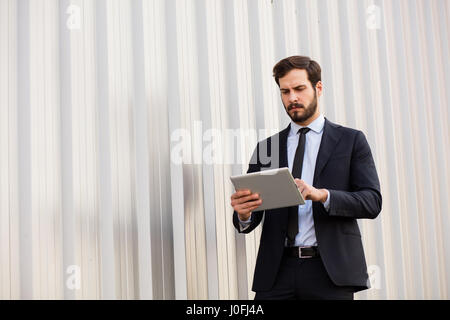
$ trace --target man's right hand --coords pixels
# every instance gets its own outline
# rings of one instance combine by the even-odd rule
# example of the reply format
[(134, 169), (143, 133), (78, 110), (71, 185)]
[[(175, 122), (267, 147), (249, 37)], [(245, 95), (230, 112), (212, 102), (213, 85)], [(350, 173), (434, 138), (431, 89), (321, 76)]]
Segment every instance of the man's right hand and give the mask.
[(246, 221), (250, 218), (252, 211), (258, 208), (262, 203), (261, 199), (257, 193), (253, 193), (249, 190), (237, 190), (231, 197), (231, 205), (238, 214), (241, 221)]

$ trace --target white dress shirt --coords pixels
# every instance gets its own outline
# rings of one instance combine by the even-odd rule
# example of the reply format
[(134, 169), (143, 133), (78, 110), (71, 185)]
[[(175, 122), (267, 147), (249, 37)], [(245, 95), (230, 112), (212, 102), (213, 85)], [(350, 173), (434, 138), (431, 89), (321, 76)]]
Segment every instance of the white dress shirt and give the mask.
[[(316, 161), (322, 137), (325, 120), (322, 114), (307, 127), (311, 129), (306, 135), (305, 152), (303, 162), (301, 179), (309, 185), (313, 184), (314, 173)], [(299, 216), (298, 220), (299, 226), (299, 231), (295, 239), (295, 246), (316, 246), (317, 243), (314, 226), (312, 204), (312, 200), (306, 200), (304, 205), (299, 205), (298, 212)], [(291, 125), (287, 140), (287, 146), (288, 166), (292, 173), (293, 163), (299, 140), (298, 129), (303, 128), (291, 120)], [(251, 216), (250, 219), (246, 221), (240, 221), (241, 227), (241, 231), (245, 230), (249, 225), (251, 221)], [(327, 199), (323, 205), (328, 212), (330, 206), (329, 191), (328, 194)]]

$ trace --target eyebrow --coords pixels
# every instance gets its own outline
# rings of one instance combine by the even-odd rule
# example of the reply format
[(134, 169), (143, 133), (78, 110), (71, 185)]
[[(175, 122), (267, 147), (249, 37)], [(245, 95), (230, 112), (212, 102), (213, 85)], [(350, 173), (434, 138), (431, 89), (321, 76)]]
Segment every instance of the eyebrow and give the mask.
[[(306, 85), (302, 84), (299, 85), (293, 88), (296, 89), (303, 87), (306, 87)], [(289, 89), (287, 88), (280, 88), (280, 91), (289, 91)]]

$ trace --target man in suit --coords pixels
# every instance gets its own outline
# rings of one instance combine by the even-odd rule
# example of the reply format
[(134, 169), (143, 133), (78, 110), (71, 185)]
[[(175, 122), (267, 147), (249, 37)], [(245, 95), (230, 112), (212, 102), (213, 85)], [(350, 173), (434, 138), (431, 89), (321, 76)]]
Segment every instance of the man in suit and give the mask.
[(233, 223), (239, 233), (249, 233), (259, 225), (264, 217), (259, 250), (256, 263), (252, 290), (256, 292), (255, 299), (353, 299), (354, 292), (369, 288), (367, 269), (357, 218), (375, 219), (381, 211), (382, 200), (379, 181), (370, 148), (364, 134), (360, 131), (344, 127), (329, 121), (320, 112), (319, 98), (322, 93), (321, 69), (318, 63), (305, 56), (293, 56), (282, 60), (273, 67), (274, 78), (279, 87), (284, 107), (291, 120), (288, 127), (258, 144), (250, 162), (248, 173), (279, 167), (289, 167), (301, 194), (306, 201), (305, 205), (262, 211), (257, 211), (263, 200), (250, 190), (238, 190), (231, 197), (231, 204), (234, 208)]

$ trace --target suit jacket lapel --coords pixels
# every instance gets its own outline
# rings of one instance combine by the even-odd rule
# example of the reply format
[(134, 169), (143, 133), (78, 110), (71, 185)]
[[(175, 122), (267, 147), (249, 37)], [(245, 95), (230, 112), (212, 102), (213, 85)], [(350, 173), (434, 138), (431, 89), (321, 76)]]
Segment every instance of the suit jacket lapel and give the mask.
[[(272, 141), (272, 143), (277, 143), (279, 146), (279, 154), (278, 152), (279, 157), (278, 162), (279, 160), (278, 167), (280, 168), (284, 167), (288, 167), (287, 146), (287, 140), (291, 125), (289, 124), (286, 128), (279, 133), (278, 137), (278, 141)], [(283, 229), (287, 227), (288, 215), (289, 212), (287, 207), (283, 208), (276, 209), (279, 213), (275, 221), (278, 221), (280, 229)]]
[(325, 118), (324, 130), (321, 141), (315, 167), (313, 183), (314, 187), (316, 185), (318, 177), (328, 161), (334, 150), (336, 145), (339, 141), (342, 135), (342, 131), (337, 128), (341, 127), (329, 121)]
[(287, 148), (287, 139), (290, 129), (290, 123), (287, 128), (280, 132), (279, 139), (279, 157), (280, 155), (279, 164), (279, 168), (286, 167), (288, 167)]

